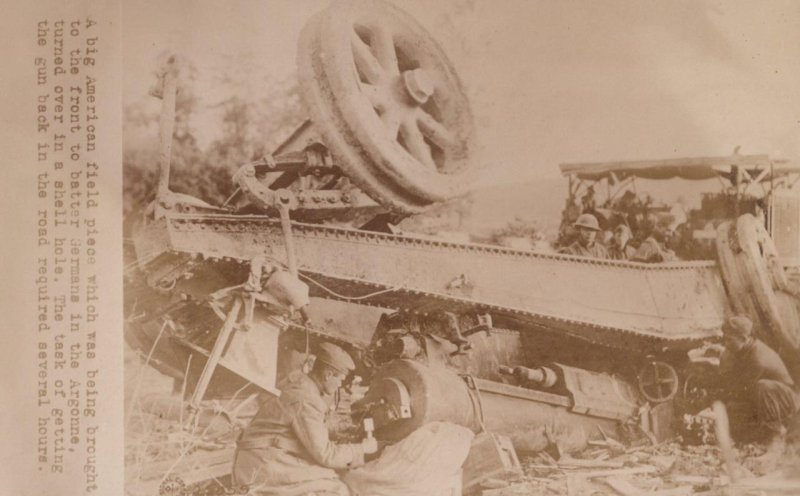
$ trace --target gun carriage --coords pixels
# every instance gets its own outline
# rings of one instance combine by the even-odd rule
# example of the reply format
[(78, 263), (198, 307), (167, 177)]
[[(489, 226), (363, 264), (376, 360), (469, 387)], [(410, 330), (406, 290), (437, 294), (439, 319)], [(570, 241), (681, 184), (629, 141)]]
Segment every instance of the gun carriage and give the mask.
[(734, 310), (750, 313), (762, 334), (784, 354), (796, 354), (800, 345), (796, 304), (798, 292), (787, 278), (769, 235), (751, 216), (723, 224), (716, 232), (719, 260), (651, 264), (589, 259), (449, 240), (397, 231), (398, 221), (468, 192), (480, 175), (470, 153), (475, 131), (463, 86), (440, 46), (415, 20), (389, 4), (364, 0), (340, 3), (312, 17), (301, 36), (296, 64), (308, 121), (270, 156), (242, 166), (233, 177), (237, 188), (223, 206), (169, 191), (169, 156), (178, 64), (174, 59), (164, 68), (158, 92), (163, 101), (159, 193), (134, 232), (136, 262), (126, 277), (126, 341), (160, 371), (185, 383), (190, 407), (199, 409), (204, 399), (277, 392), (275, 383), (290, 369), (300, 366), (317, 341), (329, 341), (349, 349), (368, 392), (352, 406), (356, 415), (374, 418), (377, 438), (397, 441), (426, 421), (443, 420), (507, 435), (518, 449), (536, 452), (553, 442), (552, 432), (570, 433), (557, 441), (570, 450), (603, 433), (666, 436), (675, 401), (682, 396), (687, 350), (717, 336), (725, 316)]

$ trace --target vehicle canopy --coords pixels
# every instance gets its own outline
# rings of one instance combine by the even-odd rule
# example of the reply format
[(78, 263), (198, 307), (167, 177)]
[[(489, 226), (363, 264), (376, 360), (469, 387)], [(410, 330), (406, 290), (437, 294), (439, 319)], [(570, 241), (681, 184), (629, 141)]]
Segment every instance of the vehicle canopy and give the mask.
[[(570, 236), (569, 227), (578, 214), (589, 212), (597, 216), (605, 229), (623, 221), (635, 229), (634, 214), (640, 218), (652, 217), (670, 224), (672, 228), (684, 222), (694, 238), (712, 238), (715, 226), (722, 220), (735, 217), (743, 213), (751, 213), (762, 219), (773, 236), (790, 236), (790, 240), (776, 240), (795, 256), (794, 251), (800, 253), (800, 235), (794, 230), (790, 233), (776, 233), (772, 224), (800, 225), (800, 199), (794, 186), (800, 178), (800, 167), (787, 159), (774, 159), (765, 154), (741, 155), (735, 153), (729, 156), (713, 157), (693, 157), (657, 160), (560, 163), (561, 174), (569, 178), (569, 194), (563, 216), (559, 242), (567, 242)], [(679, 179), (693, 181), (719, 179), (721, 191), (703, 193), (701, 208), (676, 214), (676, 206), (662, 203), (646, 194), (641, 199), (636, 190), (636, 179), (655, 180)], [(606, 199), (596, 198), (595, 187), (605, 183)]]
[(720, 178), (728, 180), (731, 185), (744, 184), (764, 184), (781, 180), (781, 187), (787, 178), (792, 186), (800, 176), (800, 167), (792, 165), (787, 159), (772, 159), (767, 155), (732, 155), (725, 157), (697, 157), (657, 160), (578, 163), (564, 163), (559, 165), (562, 175), (576, 178), (583, 181), (597, 182), (605, 179), (613, 183), (619, 183), (629, 179), (637, 178), (659, 180), (678, 178), (688, 180), (702, 180)]

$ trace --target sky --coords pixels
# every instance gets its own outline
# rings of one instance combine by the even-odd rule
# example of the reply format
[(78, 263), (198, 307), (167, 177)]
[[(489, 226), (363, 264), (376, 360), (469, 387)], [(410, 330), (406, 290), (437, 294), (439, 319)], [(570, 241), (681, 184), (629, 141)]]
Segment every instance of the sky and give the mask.
[[(551, 1), (499, 0), (393, 0), (432, 33), (450, 57), (468, 93), (477, 128), (478, 152), (474, 159), (485, 166), (485, 181), (498, 184), (558, 176), (558, 163), (567, 162), (654, 159), (731, 154), (738, 145), (742, 154), (763, 154), (797, 160), (800, 151), (800, 1), (703, 0), (573, 0)], [(297, 36), (308, 17), (328, 4), (327, 0), (208, 1), (146, 0), (125, 3), (123, 41), (126, 103), (153, 100), (146, 96), (158, 54), (167, 48), (189, 58), (196, 64), (202, 105), (209, 108), (226, 97), (214, 73), (244, 73), (256, 83), (263, 75), (278, 81), (294, 78)], [(212, 136), (215, 125), (209, 121), (201, 132)]]

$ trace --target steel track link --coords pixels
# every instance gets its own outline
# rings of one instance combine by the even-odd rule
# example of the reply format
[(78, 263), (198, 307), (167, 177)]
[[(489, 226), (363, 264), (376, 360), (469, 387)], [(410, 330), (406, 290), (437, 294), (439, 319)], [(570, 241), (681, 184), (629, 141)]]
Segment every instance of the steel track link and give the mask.
[[(689, 269), (701, 267), (715, 267), (716, 263), (712, 261), (679, 261), (656, 264), (647, 264), (620, 260), (598, 259), (561, 254), (542, 253), (475, 243), (462, 243), (423, 237), (418, 235), (380, 233), (327, 225), (292, 222), (292, 229), (294, 233), (337, 239), (366, 242), (370, 244), (389, 244), (411, 248), (428, 247), (459, 252), (470, 251), (480, 253), (539, 259), (566, 260), (580, 264), (622, 267), (632, 270), (645, 272)], [(214, 215), (172, 215), (168, 221), (176, 226), (196, 226), (199, 230), (203, 230), (202, 225), (220, 227), (231, 232), (249, 232), (256, 233), (264, 231), (265, 227), (280, 228), (280, 220), (264, 216)]]
[[(704, 332), (677, 337), (663, 336), (574, 319), (495, 304), (482, 303), (450, 295), (388, 285), (339, 275), (301, 269), (301, 274), (318, 283), (319, 287), (311, 283), (312, 295), (342, 301), (346, 301), (398, 311), (426, 314), (444, 310), (460, 312), (491, 313), (498, 327), (537, 332), (548, 331), (617, 349), (658, 351), (690, 348), (710, 336)], [(538, 253), (495, 246), (445, 241), (414, 236), (367, 232), (348, 228), (292, 222), (293, 235), (375, 245), (392, 245), (410, 249), (445, 250), (455, 254), (469, 252), (504, 257), (555, 260), (578, 264), (607, 266), (646, 274), (652, 272), (716, 267), (714, 262), (676, 262), (655, 265), (621, 261), (583, 258), (557, 254)], [(212, 231), (220, 233), (260, 233), (281, 227), (279, 220), (263, 216), (209, 215), (183, 214), (170, 216), (167, 220), (170, 228), (182, 231)], [(199, 251), (184, 254), (204, 259), (206, 263), (224, 259), (246, 264), (250, 260), (219, 257)]]

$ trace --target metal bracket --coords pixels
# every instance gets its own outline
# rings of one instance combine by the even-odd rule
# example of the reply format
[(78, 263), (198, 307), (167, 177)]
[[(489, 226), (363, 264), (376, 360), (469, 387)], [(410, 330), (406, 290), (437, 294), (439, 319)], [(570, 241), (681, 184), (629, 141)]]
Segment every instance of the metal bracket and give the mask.
[(481, 314), (477, 315), (477, 324), (462, 331), (460, 320), (457, 314), (450, 312), (443, 312), (446, 320), (445, 323), (447, 327), (448, 339), (455, 344), (459, 348), (450, 355), (463, 354), (472, 349), (472, 345), (468, 342), (467, 337), (478, 332), (486, 332), (488, 334), (492, 327), (492, 320), (490, 314)]
[[(189, 404), (191, 413), (197, 412), (201, 402), (209, 385), (211, 378), (222, 356), (236, 324), (242, 304), (242, 298), (236, 297), (223, 325), (219, 333), (190, 400)], [(188, 422), (189, 426), (192, 422)]]
[[(304, 217), (323, 218), (338, 212), (350, 212), (354, 209), (378, 213), (383, 211), (382, 207), (368, 196), (347, 182), (342, 185), (341, 170), (333, 164), (329, 153), (308, 149), (303, 152), (294, 152), (276, 157), (269, 156), (243, 166), (234, 174), (233, 179), (249, 200), (259, 208), (268, 211), (273, 211), (283, 205)], [(303, 177), (320, 177), (333, 174), (337, 179), (329, 184), (320, 185), (319, 189), (313, 188), (299, 188), (287, 189), (294, 181)], [(269, 184), (262, 180), (264, 175), (273, 172), (284, 172), (284, 175), (291, 175), (290, 179), (280, 178)]]

